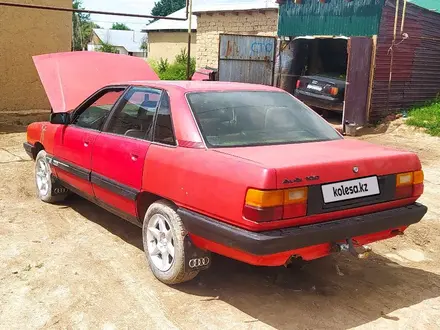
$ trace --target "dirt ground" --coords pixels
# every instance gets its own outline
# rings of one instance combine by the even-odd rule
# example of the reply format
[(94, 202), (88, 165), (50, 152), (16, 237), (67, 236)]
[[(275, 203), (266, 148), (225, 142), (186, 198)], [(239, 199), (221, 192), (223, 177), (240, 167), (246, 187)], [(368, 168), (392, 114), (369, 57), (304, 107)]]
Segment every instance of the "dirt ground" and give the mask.
[[(20, 119), (8, 124), (0, 119), (0, 329), (287, 329), (345, 329), (350, 328), (371, 329), (440, 329), (440, 203), (440, 139), (428, 136), (397, 121), (379, 133), (364, 135), (360, 138), (374, 143), (408, 149), (418, 153), (423, 163), (426, 177), (425, 193), (421, 201), (429, 207), (429, 212), (421, 223), (410, 227), (406, 235), (372, 245), (374, 253), (369, 259), (361, 261), (342, 254), (310, 262), (302, 268), (258, 268), (215, 256), (212, 268), (202, 273), (192, 282), (176, 287), (169, 287), (157, 281), (147, 267), (142, 248), (140, 229), (77, 197), (59, 205), (44, 204), (35, 198), (32, 163), (22, 149), (26, 120)], [(336, 264), (344, 275), (339, 275), (336, 270)]]

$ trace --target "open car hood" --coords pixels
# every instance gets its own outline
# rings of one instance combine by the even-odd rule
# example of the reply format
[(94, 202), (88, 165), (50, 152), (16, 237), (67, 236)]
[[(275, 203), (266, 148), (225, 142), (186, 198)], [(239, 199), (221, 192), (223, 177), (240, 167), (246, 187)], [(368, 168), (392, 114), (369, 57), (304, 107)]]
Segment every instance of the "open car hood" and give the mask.
[(99, 89), (108, 85), (129, 81), (146, 80), (159, 80), (159, 78), (144, 59), (130, 56), (96, 52), (68, 52), (66, 53), (57, 53), (35, 56), (34, 55), (33, 60), (50, 103), (52, 107), (52, 112), (63, 112), (71, 110), (75, 108), (91, 95)]

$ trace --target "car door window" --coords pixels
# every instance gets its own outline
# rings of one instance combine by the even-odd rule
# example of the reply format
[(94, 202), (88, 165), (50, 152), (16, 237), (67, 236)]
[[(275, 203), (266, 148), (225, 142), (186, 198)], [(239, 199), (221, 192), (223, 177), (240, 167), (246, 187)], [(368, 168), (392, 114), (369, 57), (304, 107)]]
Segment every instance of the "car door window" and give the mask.
[(125, 94), (119, 107), (111, 117), (106, 131), (110, 133), (138, 138), (141, 139), (149, 139), (152, 132), (154, 122), (154, 118), (161, 95), (161, 91), (156, 89), (146, 88), (132, 88)]
[(175, 140), (172, 122), (170, 104), (170, 100), (168, 94), (164, 91), (157, 114), (156, 124), (154, 131), (154, 141), (159, 143), (171, 145), (176, 145)]
[(85, 106), (81, 113), (74, 118), (73, 124), (80, 127), (98, 130), (101, 130), (103, 125), (111, 110), (113, 106), (123, 93), (125, 89), (122, 88), (118, 89), (107, 90), (100, 93), (87, 104)]

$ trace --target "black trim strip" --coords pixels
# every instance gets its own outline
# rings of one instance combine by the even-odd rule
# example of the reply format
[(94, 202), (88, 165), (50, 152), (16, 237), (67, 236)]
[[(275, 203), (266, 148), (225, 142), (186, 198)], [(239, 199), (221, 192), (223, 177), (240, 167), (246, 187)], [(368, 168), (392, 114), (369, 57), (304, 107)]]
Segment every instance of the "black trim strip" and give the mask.
[(88, 181), (125, 198), (135, 201), (140, 191), (136, 189), (123, 184), (96, 173), (90, 171), (86, 169), (73, 164), (69, 162), (63, 161), (55, 157), (47, 155), (46, 157), (49, 164), (60, 169), (78, 177), (86, 181)]
[(49, 164), (60, 169), (78, 177), (86, 181), (90, 181), (90, 171), (82, 167), (72, 164), (73, 163), (63, 161), (55, 157), (51, 156), (47, 156), (46, 158), (47, 158)]
[(137, 196), (140, 191), (131, 187), (121, 184), (113, 180), (93, 172), (91, 174), (91, 182), (103, 188), (121, 196), (131, 200), (136, 200)]
[(89, 195), (78, 189), (66, 182), (61, 180), (58, 180), (63, 186), (71, 191), (76, 194), (80, 196), (102, 208), (115, 215), (136, 225), (139, 227), (143, 227), (141, 221), (136, 217), (119, 210), (108, 204), (98, 199), (93, 196)]
[(30, 158), (31, 157), (33, 160), (34, 156), (34, 146), (31, 144), (27, 142), (25, 142), (24, 144), (23, 142), (23, 147), (26, 152)]
[(188, 232), (214, 242), (255, 255), (267, 255), (325, 243), (335, 243), (350, 238), (406, 226), (419, 222), (427, 212), (427, 207), (417, 202), (408, 206), (347, 218), (314, 224), (260, 232), (252, 232), (197, 213), (186, 209), (179, 208), (177, 212), (181, 217)]

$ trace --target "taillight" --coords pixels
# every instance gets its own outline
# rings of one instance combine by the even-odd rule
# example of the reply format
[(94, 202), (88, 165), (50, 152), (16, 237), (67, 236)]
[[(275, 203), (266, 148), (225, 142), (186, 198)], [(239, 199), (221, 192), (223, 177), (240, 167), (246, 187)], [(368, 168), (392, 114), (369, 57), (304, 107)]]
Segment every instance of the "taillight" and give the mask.
[(296, 87), (297, 89), (301, 87), (301, 81), (298, 79), (296, 83)]
[(417, 171), (413, 172), (400, 173), (396, 175), (396, 182), (395, 199), (400, 199), (412, 197), (418, 197), (422, 195), (424, 188), (424, 175), (423, 171)]
[(281, 190), (265, 190), (249, 189), (246, 194), (245, 205), (243, 211), (243, 215), (246, 219), (257, 222), (261, 222), (278, 220), (304, 216), (307, 214), (307, 195), (308, 191), (307, 187), (300, 187), (302, 188), (297, 188)]
[(337, 95), (339, 91), (337, 87), (331, 87), (329, 91), (331, 95), (335, 96)]
[(324, 92), (325, 92), (333, 96), (336, 96), (338, 94), (339, 90), (337, 87), (333, 87), (329, 85), (328, 85), (324, 87)]

